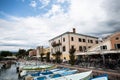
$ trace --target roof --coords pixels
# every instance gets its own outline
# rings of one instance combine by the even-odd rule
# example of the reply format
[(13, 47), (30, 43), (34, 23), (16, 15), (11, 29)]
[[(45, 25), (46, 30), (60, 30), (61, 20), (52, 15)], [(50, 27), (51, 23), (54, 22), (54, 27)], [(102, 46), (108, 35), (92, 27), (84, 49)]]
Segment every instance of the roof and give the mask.
[(77, 33), (70, 32), (66, 32), (62, 34), (51, 39), (49, 41), (53, 40), (62, 36), (66, 34), (73, 34), (82, 36), (94, 38), (98, 39), (98, 37), (96, 37), (88, 35), (81, 34)]
[(104, 40), (109, 39), (119, 34), (120, 34), (120, 32), (114, 32), (116, 33), (112, 33), (112, 34), (107, 36), (103, 38)]

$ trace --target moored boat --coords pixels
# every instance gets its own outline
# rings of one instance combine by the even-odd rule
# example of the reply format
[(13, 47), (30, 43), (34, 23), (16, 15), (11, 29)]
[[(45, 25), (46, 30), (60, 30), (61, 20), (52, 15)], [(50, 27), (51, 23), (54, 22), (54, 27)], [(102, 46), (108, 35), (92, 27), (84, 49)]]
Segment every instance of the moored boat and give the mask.
[(108, 75), (106, 74), (102, 75), (101, 75), (94, 78), (89, 79), (91, 80), (108, 80)]
[(91, 76), (92, 71), (86, 71), (88, 72), (84, 72), (70, 75), (66, 76), (64, 76), (56, 78), (48, 79), (51, 80), (89, 80), (90, 78), (90, 74)]

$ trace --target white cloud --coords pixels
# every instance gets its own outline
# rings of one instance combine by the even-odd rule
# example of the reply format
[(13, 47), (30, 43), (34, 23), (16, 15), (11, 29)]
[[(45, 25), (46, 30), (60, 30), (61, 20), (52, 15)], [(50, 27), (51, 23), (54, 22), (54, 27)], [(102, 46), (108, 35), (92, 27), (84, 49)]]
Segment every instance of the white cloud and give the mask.
[[(22, 18), (24, 17), (18, 17), (10, 16), (8, 17), (12, 20), (6, 20), (0, 19), (0, 32), (3, 34), (0, 34), (0, 41), (7, 40), (5, 39), (10, 40), (11, 45), (12, 44), (16, 44), (15, 43), (21, 47), (23, 47), (23, 48), (27, 46), (27, 48), (29, 47), (33, 47), (41, 45), (49, 45), (48, 42), (50, 39), (67, 31), (72, 31), (73, 26), (76, 29), (78, 33), (87, 34), (97, 33), (108, 32), (112, 31), (115, 28), (113, 27), (109, 27), (103, 24), (103, 25), (100, 24), (106, 21), (106, 14), (102, 6), (102, 2), (105, 0), (60, 0), (57, 1), (62, 3), (65, 1), (69, 1), (70, 4), (68, 8), (68, 12), (64, 13), (63, 8), (60, 4), (54, 4), (52, 5), (50, 10), (48, 10), (48, 12), (43, 15), (40, 15), (32, 17), (28, 17)], [(11, 47), (7, 46), (6, 48), (4, 46), (0, 49), (4, 49), (2, 48), (9, 49), (14, 49), (12, 48), (19, 49), (19, 47), (9, 46)], [(50, 0), (39, 0), (44, 2), (43, 3), (43, 4), (48, 5)], [(32, 7), (36, 7), (37, 5), (38, 4), (34, 1), (32, 1), (31, 4)], [(8, 40), (7, 42), (9, 43)]]
[(57, 0), (58, 3), (63, 3), (67, 1), (70, 1), (68, 0)]
[(40, 2), (41, 4), (42, 2), (42, 6), (40, 6), (40, 10), (41, 9), (47, 6), (50, 2), (50, 0), (39, 0)]
[(36, 0), (35, 2), (34, 0), (32, 1), (31, 2), (29, 5), (34, 8), (38, 7), (37, 6)]

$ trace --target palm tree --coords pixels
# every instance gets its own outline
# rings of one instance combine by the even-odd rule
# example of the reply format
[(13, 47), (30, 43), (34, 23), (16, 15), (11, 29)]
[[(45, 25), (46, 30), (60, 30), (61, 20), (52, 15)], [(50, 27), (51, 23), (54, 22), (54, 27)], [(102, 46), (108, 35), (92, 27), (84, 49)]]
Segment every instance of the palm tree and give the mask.
[(70, 55), (69, 54), (70, 60), (70, 64), (73, 65), (74, 65), (75, 61), (75, 55), (74, 54), (76, 50), (75, 48), (71, 48), (69, 51)]

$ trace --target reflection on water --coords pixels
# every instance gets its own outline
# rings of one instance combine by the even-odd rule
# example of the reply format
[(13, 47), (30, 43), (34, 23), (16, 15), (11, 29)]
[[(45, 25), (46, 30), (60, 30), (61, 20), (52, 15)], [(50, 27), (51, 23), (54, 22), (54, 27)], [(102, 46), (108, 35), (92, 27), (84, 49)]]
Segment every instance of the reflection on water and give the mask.
[(18, 73), (16, 73), (16, 67), (13, 63), (13, 65), (11, 65), (11, 67), (7, 69), (4, 69), (0, 71), (0, 80), (21, 80), (23, 79), (18, 79)]

